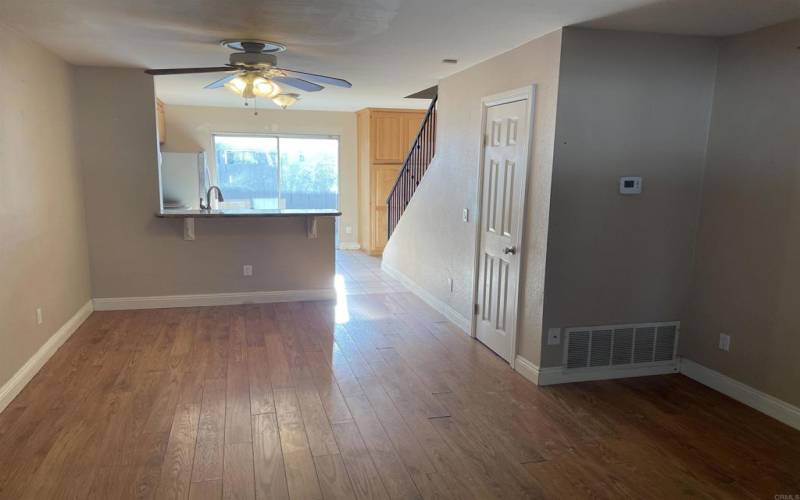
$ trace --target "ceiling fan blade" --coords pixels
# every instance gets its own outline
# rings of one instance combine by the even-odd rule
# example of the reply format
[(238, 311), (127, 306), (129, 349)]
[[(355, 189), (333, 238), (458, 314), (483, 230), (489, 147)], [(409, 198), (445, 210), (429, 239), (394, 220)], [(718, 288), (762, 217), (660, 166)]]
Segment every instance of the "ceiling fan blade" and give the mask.
[(206, 89), (211, 89), (220, 88), (230, 81), (237, 77), (239, 73), (234, 73), (229, 75), (215, 81), (204, 87)]
[(311, 92), (321, 91), (324, 87), (314, 83), (298, 78), (291, 77), (285, 76), (276, 76), (271, 78), (278, 82), (306, 91)]
[(328, 76), (309, 73), (288, 69), (282, 68), (274, 68), (276, 69), (285, 72), (286, 74), (293, 75), (309, 80), (334, 86), (349, 88), (353, 86), (351, 83), (345, 80)]
[(225, 66), (221, 67), (190, 68), (155, 69), (149, 69), (145, 70), (145, 73), (156, 76), (161, 75), (190, 74), (235, 71), (237, 70), (229, 66)]

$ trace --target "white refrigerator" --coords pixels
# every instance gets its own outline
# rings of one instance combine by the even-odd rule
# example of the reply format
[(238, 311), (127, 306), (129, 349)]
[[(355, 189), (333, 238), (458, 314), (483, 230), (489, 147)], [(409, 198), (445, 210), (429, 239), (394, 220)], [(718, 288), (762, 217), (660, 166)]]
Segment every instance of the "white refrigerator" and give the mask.
[(209, 172), (207, 162), (206, 153), (204, 151), (195, 153), (161, 152), (160, 172), (163, 203), (163, 209), (199, 209), (200, 197), (204, 198), (209, 185)]

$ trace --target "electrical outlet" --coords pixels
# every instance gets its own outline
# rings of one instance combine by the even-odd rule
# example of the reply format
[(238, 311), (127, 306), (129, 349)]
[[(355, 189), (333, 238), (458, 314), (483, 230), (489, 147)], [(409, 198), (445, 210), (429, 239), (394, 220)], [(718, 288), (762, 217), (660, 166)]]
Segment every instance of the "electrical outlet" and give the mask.
[(452, 278), (448, 278), (447, 280), (449, 292), (452, 294), (454, 290), (454, 282)]
[(463, 221), (464, 222), (468, 222), (469, 220), (469, 209), (464, 207), (462, 215)]
[(561, 341), (561, 328), (549, 328), (547, 332), (547, 345), (560, 345)]
[(720, 333), (718, 347), (720, 350), (728, 352), (730, 349), (730, 336), (724, 333)]
[(42, 308), (37, 306), (36, 311), (36, 319), (37, 325), (41, 325), (43, 322), (43, 315)]
[(243, 268), (243, 276), (252, 276), (253, 274), (253, 266), (251, 265), (244, 265)]
[(561, 328), (549, 328), (547, 332), (547, 345), (559, 345), (561, 341)]

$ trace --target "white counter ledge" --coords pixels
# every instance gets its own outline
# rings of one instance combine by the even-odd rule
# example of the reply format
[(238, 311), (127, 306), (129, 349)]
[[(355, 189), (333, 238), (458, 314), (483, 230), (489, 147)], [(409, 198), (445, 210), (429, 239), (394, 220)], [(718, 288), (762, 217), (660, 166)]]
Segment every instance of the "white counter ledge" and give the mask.
[(317, 217), (334, 217), (341, 216), (341, 211), (334, 209), (210, 209), (206, 210), (202, 209), (176, 210), (165, 209), (156, 213), (155, 217), (162, 218), (183, 219), (184, 227), (184, 240), (195, 240), (195, 219), (200, 218), (258, 218), (281, 217), (304, 217), (306, 221), (306, 232), (309, 239), (317, 239)]

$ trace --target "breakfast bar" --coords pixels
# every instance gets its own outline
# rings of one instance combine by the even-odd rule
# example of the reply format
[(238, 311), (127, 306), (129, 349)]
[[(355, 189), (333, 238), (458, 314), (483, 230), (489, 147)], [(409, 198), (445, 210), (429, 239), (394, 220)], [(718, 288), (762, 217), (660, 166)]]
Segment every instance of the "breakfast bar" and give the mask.
[(195, 240), (195, 219), (201, 218), (269, 218), (304, 217), (306, 222), (306, 232), (309, 239), (317, 239), (317, 221), (319, 217), (334, 217), (341, 216), (341, 212), (336, 209), (258, 209), (225, 208), (221, 209), (163, 209), (155, 214), (157, 218), (173, 218), (184, 219), (184, 240)]

